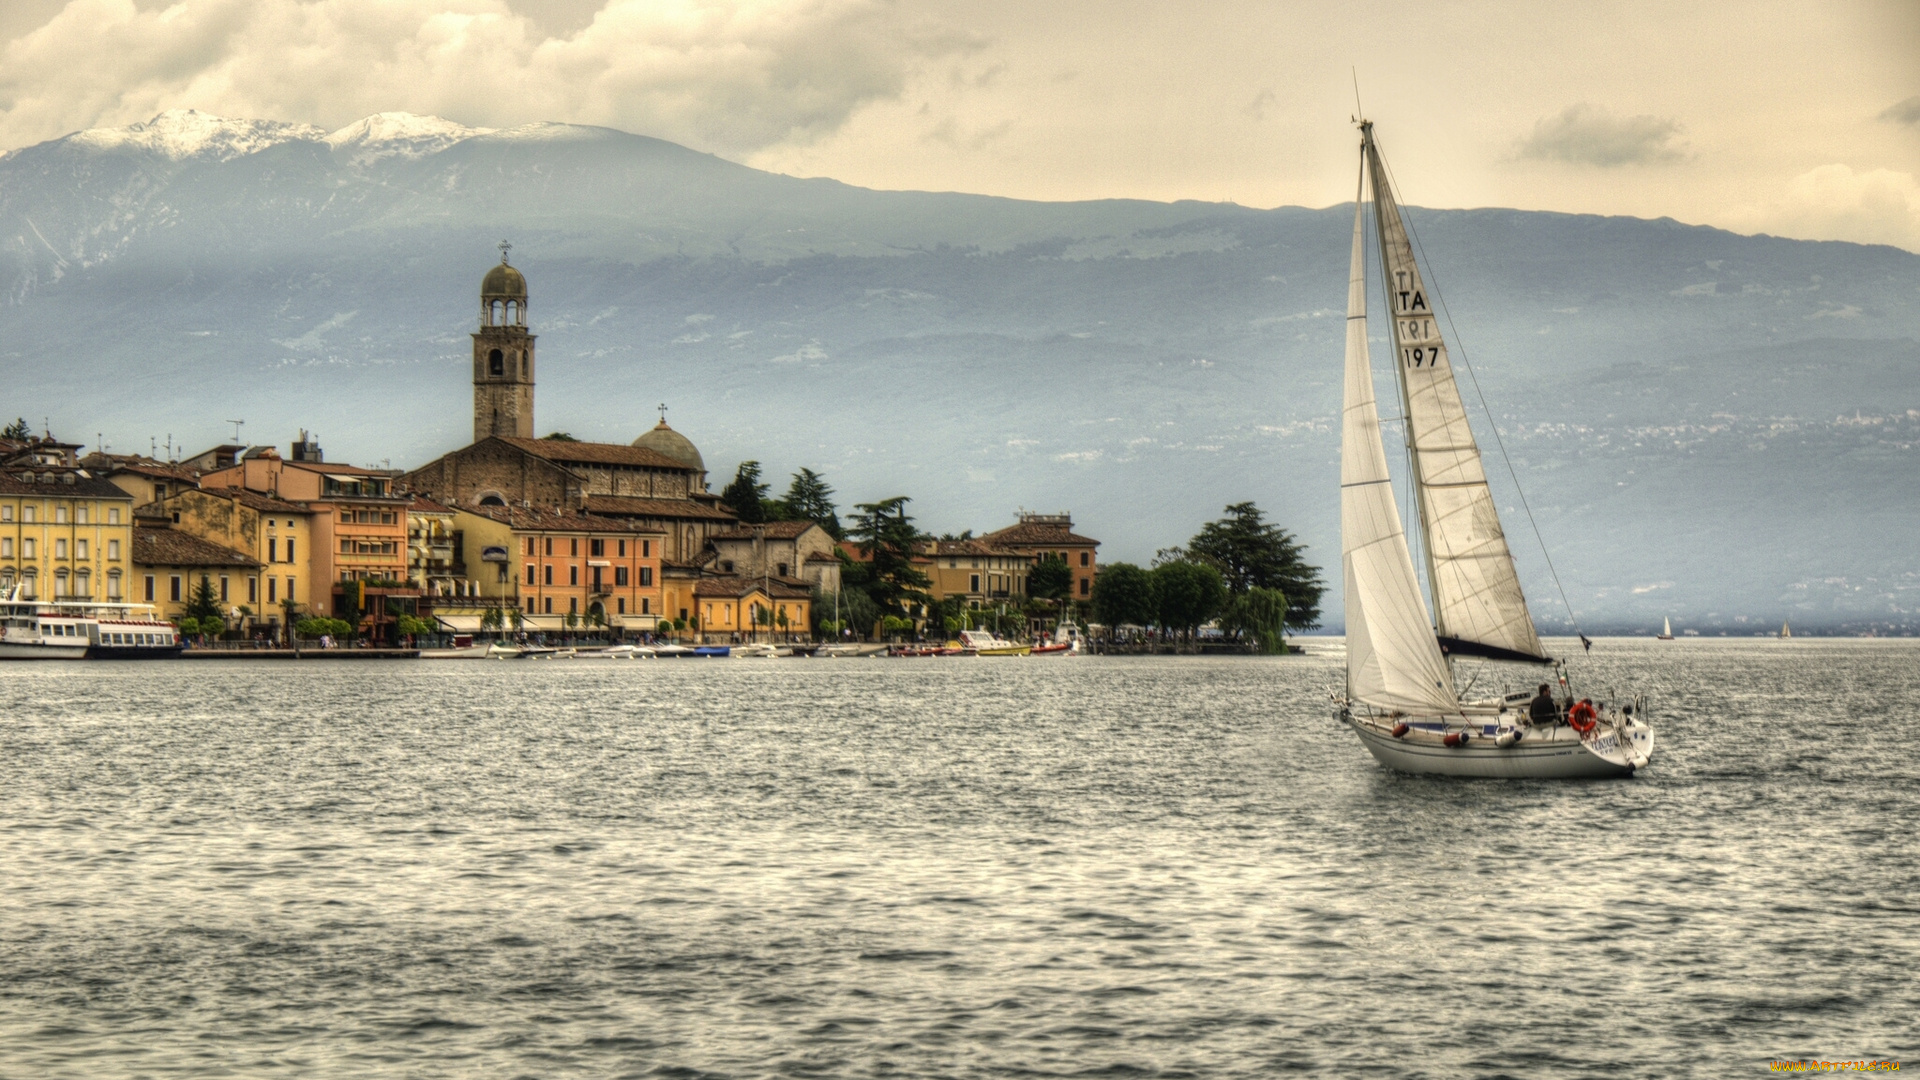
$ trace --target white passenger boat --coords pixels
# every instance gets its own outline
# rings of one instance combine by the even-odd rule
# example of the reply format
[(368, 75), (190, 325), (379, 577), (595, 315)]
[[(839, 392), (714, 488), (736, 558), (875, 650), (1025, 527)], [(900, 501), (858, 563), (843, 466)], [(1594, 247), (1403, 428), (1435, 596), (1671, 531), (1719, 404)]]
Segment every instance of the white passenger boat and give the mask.
[[(1455, 378), (1432, 292), (1421, 273), (1369, 122), (1361, 121), (1361, 175), (1351, 248), (1341, 460), (1341, 506), (1345, 613), (1348, 647), (1346, 694), (1336, 697), (1335, 712), (1379, 762), (1404, 772), (1461, 776), (1561, 778), (1630, 775), (1648, 762), (1653, 740), (1643, 701), (1596, 701), (1598, 716), (1583, 732), (1559, 723), (1529, 724), (1526, 692), (1481, 701), (1464, 701), (1454, 681), (1455, 662), (1467, 657), (1550, 665), (1527, 606)], [(1365, 201), (1369, 188), (1391, 327), (1394, 366), (1432, 611), (1430, 616), (1394, 495), (1373, 388), (1367, 333)], [(1569, 679), (1562, 664), (1557, 682), (1565, 690)]]
[(151, 605), (113, 602), (49, 602), (22, 599), (22, 588), (16, 584), (0, 602), (0, 659), (156, 659), (177, 656), (183, 647), (173, 626), (156, 616)]

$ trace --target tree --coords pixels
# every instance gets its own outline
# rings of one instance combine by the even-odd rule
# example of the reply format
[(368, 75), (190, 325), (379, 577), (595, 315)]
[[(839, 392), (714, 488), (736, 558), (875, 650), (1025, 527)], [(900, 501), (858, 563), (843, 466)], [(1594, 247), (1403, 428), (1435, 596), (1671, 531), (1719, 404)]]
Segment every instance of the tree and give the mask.
[(1152, 571), (1154, 597), (1159, 622), (1169, 629), (1184, 629), (1189, 635), (1220, 611), (1227, 597), (1227, 589), (1221, 572), (1209, 564), (1190, 561), (1165, 563)]
[(209, 576), (203, 574), (192, 593), (184, 614), (203, 623), (209, 619), (220, 619), (223, 613), (222, 609)]
[(782, 503), (787, 516), (790, 520), (809, 520), (815, 522), (836, 541), (844, 539), (845, 533), (832, 498), (834, 491), (818, 473), (804, 467), (792, 476), (792, 481)]
[(543, 437), (543, 441), (552, 441), (574, 443), (581, 441), (569, 433), (559, 431), (555, 431)]
[(0, 438), (19, 441), (27, 441), (32, 437), (30, 428), (24, 418), (18, 418), (13, 423), (7, 426), (4, 430), (0, 430)]
[(1318, 625), (1320, 600), (1326, 588), (1318, 567), (1306, 563), (1303, 548), (1290, 533), (1264, 520), (1264, 515), (1251, 501), (1227, 505), (1225, 518), (1207, 524), (1187, 543), (1187, 557), (1212, 565), (1222, 573), (1231, 592), (1241, 595), (1254, 588), (1278, 590), (1288, 600), (1287, 626), (1302, 630)]
[(931, 580), (911, 563), (913, 551), (922, 538), (904, 509), (910, 497), (898, 496), (875, 503), (858, 504), (851, 534), (868, 560), (866, 591), (883, 612), (891, 612), (909, 602), (924, 602), (927, 598), (924, 590)]
[(1154, 622), (1157, 614), (1154, 600), (1152, 575), (1147, 571), (1131, 563), (1118, 562), (1104, 565), (1092, 585), (1092, 602), (1095, 619), (1110, 628), (1122, 625), (1149, 625)]
[(481, 617), (480, 622), (481, 630), (489, 632), (496, 632), (500, 630), (503, 624), (503, 614), (501, 608), (496, 606), (487, 608)]
[(1230, 598), (1222, 617), (1223, 626), (1255, 643), (1263, 654), (1273, 655), (1285, 653), (1285, 628), (1288, 606), (1286, 597), (1277, 590), (1255, 587)]
[(764, 504), (769, 485), (760, 480), (761, 468), (759, 462), (750, 460), (739, 464), (735, 478), (723, 490), (720, 496), (721, 502), (731, 510), (740, 521), (747, 523), (760, 523), (768, 520), (767, 508)]
[(1064, 600), (1069, 596), (1073, 582), (1073, 573), (1067, 562), (1057, 554), (1048, 553), (1042, 556), (1035, 564), (1029, 573), (1027, 581), (1027, 592), (1032, 597), (1051, 600)]

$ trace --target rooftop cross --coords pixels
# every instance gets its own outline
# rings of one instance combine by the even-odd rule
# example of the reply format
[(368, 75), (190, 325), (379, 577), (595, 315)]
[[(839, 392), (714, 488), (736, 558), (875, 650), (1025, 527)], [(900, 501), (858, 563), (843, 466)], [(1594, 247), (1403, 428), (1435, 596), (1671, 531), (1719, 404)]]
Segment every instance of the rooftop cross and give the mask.
[(660, 414), (660, 423), (666, 424), (666, 415), (668, 408), (667, 403), (661, 403), (656, 406)]
[(508, 254), (512, 246), (509, 241), (503, 240), (497, 245), (502, 255), (502, 265), (508, 265)]

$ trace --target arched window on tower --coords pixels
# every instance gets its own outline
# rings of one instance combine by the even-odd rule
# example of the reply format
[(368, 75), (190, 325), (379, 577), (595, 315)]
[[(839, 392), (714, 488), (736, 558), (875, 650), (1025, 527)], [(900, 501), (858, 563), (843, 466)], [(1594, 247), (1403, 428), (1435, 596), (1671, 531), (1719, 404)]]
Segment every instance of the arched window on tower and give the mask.
[(492, 349), (489, 354), (489, 374), (494, 377), (503, 377), (505, 373), (504, 353), (499, 349)]
[(506, 301), (505, 310), (505, 325), (517, 325), (519, 321), (518, 305), (516, 301)]
[(490, 301), (487, 308), (487, 326), (502, 325), (502, 316), (504, 309), (503, 303), (498, 300)]

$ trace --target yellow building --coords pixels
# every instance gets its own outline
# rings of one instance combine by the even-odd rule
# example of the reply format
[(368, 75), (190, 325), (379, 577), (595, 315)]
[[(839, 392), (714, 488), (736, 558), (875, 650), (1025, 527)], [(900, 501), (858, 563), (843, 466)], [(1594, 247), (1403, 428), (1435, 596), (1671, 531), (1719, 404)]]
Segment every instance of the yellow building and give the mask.
[(781, 641), (811, 637), (811, 589), (779, 581), (722, 576), (705, 578), (695, 583), (692, 590), (698, 613), (697, 640), (705, 643), (733, 643)]
[(0, 465), (0, 593), (19, 585), (25, 598), (92, 602), (137, 600), (131, 594), (132, 498), (117, 486), (77, 465), (73, 446), (40, 439), (9, 453)]
[(247, 581), (257, 580), (261, 567), (257, 561), (237, 551), (190, 534), (161, 527), (135, 528), (131, 548), (140, 585), (135, 601), (153, 604), (163, 617), (176, 622), (183, 617), (202, 580), (209, 585), (229, 627), (238, 629), (244, 615), (239, 610)]
[(1027, 579), (1035, 559), (1033, 555), (981, 540), (928, 541), (916, 551), (915, 566), (929, 577), (928, 595), (936, 602), (957, 596), (970, 608), (986, 608), (1005, 601), (1023, 601), (1027, 593)]
[[(241, 488), (190, 489), (167, 497), (141, 510), (142, 525), (157, 525), (210, 542), (243, 555), (260, 565), (232, 588), (235, 606), (244, 605), (259, 624), (277, 633), (291, 603), (298, 609), (295, 619), (313, 613), (313, 553), (311, 511), (304, 506)], [(323, 615), (330, 595), (320, 597)]]

